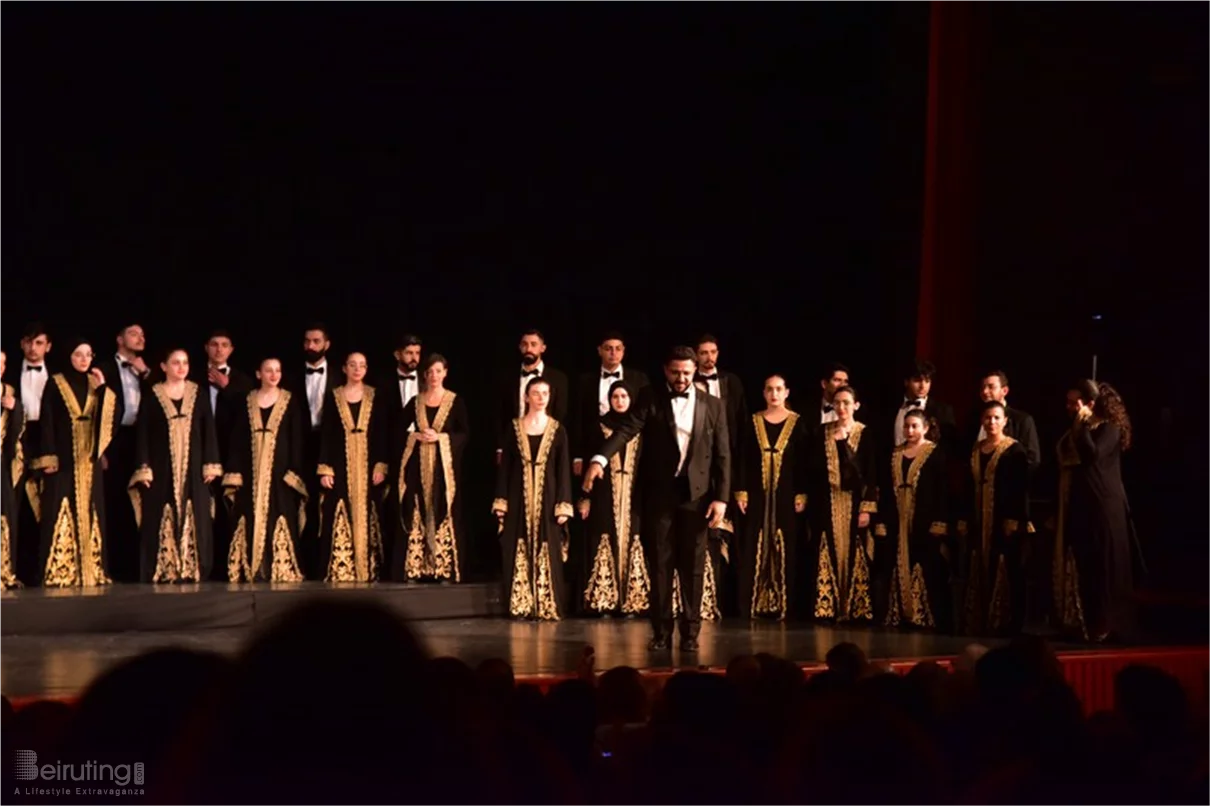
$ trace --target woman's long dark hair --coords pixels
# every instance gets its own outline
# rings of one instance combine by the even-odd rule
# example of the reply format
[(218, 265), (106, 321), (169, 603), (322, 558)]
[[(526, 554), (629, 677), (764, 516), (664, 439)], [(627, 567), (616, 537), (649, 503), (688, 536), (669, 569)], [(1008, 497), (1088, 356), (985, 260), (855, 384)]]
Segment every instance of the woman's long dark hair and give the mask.
[(1115, 388), (1109, 384), (1103, 382), (1098, 385), (1098, 393), (1095, 401), (1092, 406), (1093, 414), (1104, 421), (1117, 425), (1120, 431), (1120, 443), (1123, 451), (1128, 450), (1132, 443), (1132, 426), (1122, 398)]

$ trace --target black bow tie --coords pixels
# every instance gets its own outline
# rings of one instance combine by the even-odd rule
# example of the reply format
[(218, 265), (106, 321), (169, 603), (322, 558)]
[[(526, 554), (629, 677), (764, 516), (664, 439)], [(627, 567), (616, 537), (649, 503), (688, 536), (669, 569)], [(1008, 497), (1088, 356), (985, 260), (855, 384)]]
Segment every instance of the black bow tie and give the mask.
[(316, 368), (310, 367), (306, 367), (306, 374), (324, 374), (326, 367), (320, 367)]
[(670, 398), (673, 399), (681, 398), (688, 399), (690, 395), (688, 390), (682, 392), (670, 391)]
[(608, 372), (602, 371), (601, 375), (602, 379), (615, 378), (621, 379), (621, 375), (620, 371)]
[(831, 412), (835, 409), (832, 404), (824, 404), (822, 408), (822, 412), (827, 413)]
[(229, 367), (223, 367), (218, 369), (219, 372), (225, 375), (229, 375)]
[(416, 373), (408, 374), (404, 374), (400, 373), (398, 376), (400, 380), (416, 380)]
[(31, 365), (26, 367), (26, 371), (30, 371), (39, 372), (43, 371), (43, 366), (39, 365), (35, 366)]
[(699, 373), (695, 375), (695, 381), (703, 381), (707, 382), (712, 381), (716, 381), (719, 379), (717, 373), (712, 375), (705, 375)]
[(520, 373), (521, 377), (540, 376), (540, 371), (536, 369), (528, 370), (522, 369)]
[(917, 400), (907, 400), (902, 404), (902, 409), (923, 408), (923, 401)]
[(133, 370), (133, 366), (131, 362), (122, 360), (124, 361), (120, 361), (120, 366), (123, 368), (129, 368)]

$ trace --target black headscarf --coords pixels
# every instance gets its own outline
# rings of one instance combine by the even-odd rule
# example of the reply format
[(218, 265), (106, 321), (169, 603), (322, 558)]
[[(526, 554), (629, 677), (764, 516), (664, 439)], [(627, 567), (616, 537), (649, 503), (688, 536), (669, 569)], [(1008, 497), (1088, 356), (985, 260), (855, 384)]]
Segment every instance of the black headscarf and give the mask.
[(80, 345), (87, 345), (91, 347), (91, 341), (80, 338), (69, 340), (70, 347), (68, 351), (69, 360), (62, 374), (76, 397), (78, 403), (83, 406), (86, 400), (89, 389), (89, 371), (79, 372), (70, 361), (70, 356)]
[(636, 401), (635, 390), (625, 380), (616, 380), (610, 385), (607, 400), (609, 407), (605, 414), (600, 417), (601, 424), (612, 431), (616, 429), (628, 415), (618, 412), (612, 408), (612, 397), (614, 392), (619, 389), (625, 390), (630, 397), (632, 408)]

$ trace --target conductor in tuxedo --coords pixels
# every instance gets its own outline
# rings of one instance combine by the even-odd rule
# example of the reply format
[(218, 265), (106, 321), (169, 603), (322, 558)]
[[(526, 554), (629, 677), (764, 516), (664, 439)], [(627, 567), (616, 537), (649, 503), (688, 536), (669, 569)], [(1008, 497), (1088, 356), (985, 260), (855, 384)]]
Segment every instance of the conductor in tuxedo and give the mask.
[[(642, 512), (643, 533), (650, 537), (655, 556), (649, 562), (654, 598), (651, 610), (653, 627), (652, 650), (667, 650), (673, 633), (673, 570), (679, 572), (685, 603), (701, 602), (708, 528), (716, 527), (724, 519), (730, 494), (731, 464), (729, 435), (722, 401), (697, 389), (692, 382), (697, 366), (693, 348), (674, 347), (664, 363), (665, 383), (648, 386), (585, 470), (583, 488), (589, 493), (610, 458), (638, 434), (643, 436), (643, 451), (639, 461), (638, 480), (643, 491)], [(681, 605), (681, 650), (697, 651), (701, 621), (700, 607)]]

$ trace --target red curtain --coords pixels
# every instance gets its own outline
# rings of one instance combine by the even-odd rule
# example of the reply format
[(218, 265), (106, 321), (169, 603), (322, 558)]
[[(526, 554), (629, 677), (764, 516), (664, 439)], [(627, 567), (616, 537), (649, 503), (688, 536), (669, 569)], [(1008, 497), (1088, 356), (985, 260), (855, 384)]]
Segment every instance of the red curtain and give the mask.
[(965, 416), (976, 380), (975, 288), (973, 258), (972, 137), (974, 118), (972, 106), (973, 3), (933, 1), (930, 10), (930, 28), (922, 258), (919, 276), (916, 355), (932, 360), (938, 370), (938, 394), (954, 402), (960, 419)]

